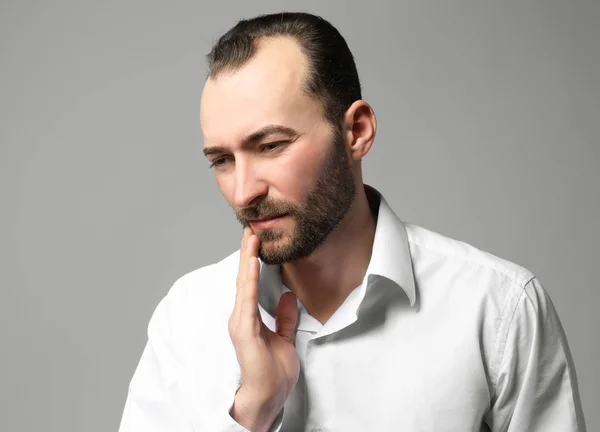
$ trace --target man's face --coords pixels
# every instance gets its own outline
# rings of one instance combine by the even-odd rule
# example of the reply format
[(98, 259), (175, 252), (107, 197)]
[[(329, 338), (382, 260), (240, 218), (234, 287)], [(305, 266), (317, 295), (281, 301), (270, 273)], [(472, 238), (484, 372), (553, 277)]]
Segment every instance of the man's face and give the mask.
[(251, 61), (234, 73), (226, 73), (206, 82), (201, 103), (201, 119), (206, 155), (213, 167), (219, 188), (242, 225), (251, 227), (260, 239), (259, 258), (269, 264), (281, 264), (309, 256), (322, 244), (341, 221), (352, 204), (355, 193), (354, 179), (341, 133), (333, 128), (324, 118), (321, 102), (303, 92), (306, 70), (306, 60), (295, 41), (285, 38), (263, 41)]

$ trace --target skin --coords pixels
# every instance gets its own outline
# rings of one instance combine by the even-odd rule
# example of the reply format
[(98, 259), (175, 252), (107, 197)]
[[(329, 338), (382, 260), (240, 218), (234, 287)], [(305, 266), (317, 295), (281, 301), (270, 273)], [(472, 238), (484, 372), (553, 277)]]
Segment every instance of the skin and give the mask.
[[(242, 384), (236, 396), (231, 415), (241, 424), (252, 430), (268, 430), (297, 381), (299, 372), (299, 362), (293, 344), (297, 319), (296, 296), (301, 300), (308, 312), (322, 323), (326, 322), (354, 288), (361, 284), (370, 259), (376, 223), (363, 188), (361, 160), (371, 148), (376, 133), (376, 120), (372, 108), (364, 101), (357, 101), (345, 112), (340, 128), (340, 140), (356, 191), (347, 212), (321, 245), (305, 257), (281, 264), (282, 282), (293, 292), (282, 296), (276, 314), (277, 332), (272, 332), (264, 326), (258, 312), (258, 255), (287, 251), (292, 246), (299, 221), (293, 217), (283, 217), (271, 231), (278, 235), (268, 235), (266, 229), (250, 224), (246, 227), (241, 249), (236, 302), (230, 321), (230, 333), (242, 371)], [(238, 216), (255, 216), (262, 203), (286, 203), (301, 210), (306, 205), (308, 196), (322, 178), (335, 138), (335, 128), (325, 120), (321, 100), (304, 92), (307, 62), (298, 44), (291, 38), (273, 38), (261, 41), (255, 56), (237, 71), (224, 73), (206, 82), (201, 101), (201, 122), (206, 155), (211, 163), (216, 162), (215, 177), (222, 194)], [(294, 132), (273, 131), (272, 125), (284, 127)], [(274, 204), (263, 208), (270, 210), (279, 208)], [(266, 129), (268, 134), (256, 134)]]
[[(266, 197), (252, 207), (237, 209), (235, 214), (242, 225), (251, 227), (259, 237), (260, 245), (258, 253), (261, 260), (268, 264), (283, 264), (300, 260), (309, 256), (323, 244), (327, 238), (340, 224), (353, 202), (356, 190), (352, 171), (350, 167), (344, 141), (337, 132), (333, 141), (329, 146), (329, 154), (322, 163), (317, 181), (306, 196), (302, 205), (286, 200), (275, 200)], [(267, 222), (268, 226), (256, 221), (272, 218), (278, 216), (278, 224)], [(274, 152), (294, 142), (295, 138), (282, 144), (275, 144)], [(221, 167), (230, 162), (230, 158), (218, 158)], [(274, 144), (267, 144), (270, 149)], [(294, 131), (293, 136), (298, 135)]]

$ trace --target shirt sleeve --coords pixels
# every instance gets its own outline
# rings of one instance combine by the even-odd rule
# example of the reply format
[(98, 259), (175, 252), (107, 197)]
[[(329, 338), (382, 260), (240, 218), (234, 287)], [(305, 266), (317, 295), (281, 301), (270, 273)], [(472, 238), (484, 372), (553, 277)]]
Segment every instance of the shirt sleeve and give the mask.
[[(168, 294), (158, 305), (148, 325), (148, 339), (130, 384), (118, 432), (252, 432), (236, 422), (229, 413), (235, 396), (233, 393), (230, 401), (224, 401), (219, 408), (194, 406), (188, 391), (180, 378), (182, 374), (182, 360), (177, 349), (176, 337), (172, 331), (169, 313), (169, 298)], [(272, 427), (271, 432), (279, 432), (282, 422), (282, 412)], [(190, 418), (202, 418), (202, 426), (194, 425)]]
[(515, 295), (511, 305), (506, 308), (503, 320), (505, 324), (500, 325), (497, 364), (497, 373), (495, 383), (495, 393), (487, 422), (493, 432), (510, 432), (535, 431), (585, 432), (586, 428), (580, 400), (575, 369), (564, 331), (556, 311), (548, 295), (535, 276)]

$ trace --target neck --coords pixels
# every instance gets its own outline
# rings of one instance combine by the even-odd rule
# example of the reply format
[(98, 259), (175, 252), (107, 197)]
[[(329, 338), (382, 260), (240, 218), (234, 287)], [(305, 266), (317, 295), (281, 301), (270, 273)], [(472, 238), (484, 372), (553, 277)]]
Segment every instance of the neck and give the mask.
[(309, 314), (324, 324), (352, 291), (362, 283), (365, 274), (371, 257), (376, 224), (375, 217), (371, 211), (362, 183), (357, 190), (357, 194), (349, 211), (339, 226), (332, 232), (323, 245), (308, 257), (291, 263), (286, 263), (281, 266), (282, 281), (300, 300), (306, 308)]

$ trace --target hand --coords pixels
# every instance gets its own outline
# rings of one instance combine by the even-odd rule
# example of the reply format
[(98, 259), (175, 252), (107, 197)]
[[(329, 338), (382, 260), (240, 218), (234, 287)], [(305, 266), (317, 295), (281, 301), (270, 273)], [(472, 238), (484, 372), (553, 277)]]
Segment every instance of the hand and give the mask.
[(281, 296), (276, 312), (276, 332), (271, 331), (262, 321), (258, 308), (258, 293), (259, 263), (257, 255), (259, 244), (258, 237), (252, 233), (251, 228), (245, 228), (241, 247), (235, 306), (229, 321), (229, 333), (235, 349), (242, 376), (242, 384), (236, 395), (231, 415), (241, 425), (253, 431), (269, 430), (298, 380), (300, 369), (300, 364), (295, 347), (295, 329), (298, 315), (296, 297), (291, 291)]

